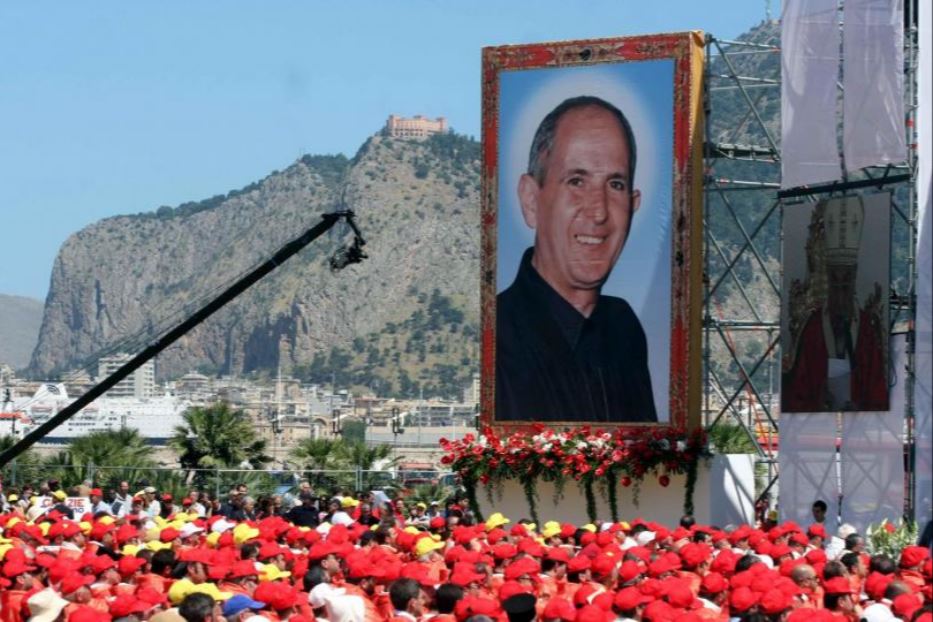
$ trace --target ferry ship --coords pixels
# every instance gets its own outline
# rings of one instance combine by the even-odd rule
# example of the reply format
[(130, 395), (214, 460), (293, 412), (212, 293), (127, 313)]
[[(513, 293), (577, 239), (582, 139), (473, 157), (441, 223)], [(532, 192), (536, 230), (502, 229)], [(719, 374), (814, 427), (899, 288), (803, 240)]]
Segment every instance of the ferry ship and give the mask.
[[(191, 406), (191, 402), (168, 395), (145, 398), (121, 397), (117, 398), (101, 397), (77, 413), (42, 439), (39, 443), (64, 444), (76, 438), (95, 431), (114, 430), (124, 427), (137, 429), (140, 435), (153, 445), (164, 445), (173, 434), (175, 426), (183, 424), (182, 414)], [(0, 436), (8, 434), (21, 437), (56, 414), (73, 401), (63, 384), (47, 383), (40, 386), (31, 397), (14, 397), (0, 406)]]

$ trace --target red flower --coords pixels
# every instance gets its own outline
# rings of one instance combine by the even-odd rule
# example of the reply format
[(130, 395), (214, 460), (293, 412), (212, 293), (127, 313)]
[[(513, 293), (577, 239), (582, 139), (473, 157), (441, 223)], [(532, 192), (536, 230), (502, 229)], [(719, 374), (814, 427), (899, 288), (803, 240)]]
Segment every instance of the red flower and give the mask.
[(660, 476), (658, 480), (660, 485), (663, 487), (667, 487), (670, 483), (670, 479), (668, 475), (665, 474)]
[(884, 529), (889, 533), (893, 534), (896, 530), (896, 528), (892, 523), (888, 522), (887, 521), (884, 525)]

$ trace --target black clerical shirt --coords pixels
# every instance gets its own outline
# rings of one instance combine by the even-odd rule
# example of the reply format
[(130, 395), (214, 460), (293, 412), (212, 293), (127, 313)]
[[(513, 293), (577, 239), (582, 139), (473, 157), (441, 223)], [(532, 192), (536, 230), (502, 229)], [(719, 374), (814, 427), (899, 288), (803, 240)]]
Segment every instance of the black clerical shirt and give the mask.
[(515, 282), (497, 296), (496, 403), (495, 421), (657, 422), (657, 418), (647, 361), (647, 346), (644, 332), (638, 319), (628, 303), (619, 298), (601, 295), (589, 319), (581, 314), (544, 281), (531, 264), (533, 248), (524, 253)]

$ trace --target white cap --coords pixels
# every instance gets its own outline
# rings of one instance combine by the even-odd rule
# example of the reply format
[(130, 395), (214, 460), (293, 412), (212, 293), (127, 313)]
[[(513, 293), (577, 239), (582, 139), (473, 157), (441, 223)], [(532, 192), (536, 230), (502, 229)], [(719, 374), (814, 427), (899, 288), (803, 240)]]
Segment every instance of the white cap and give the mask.
[(205, 532), (204, 528), (198, 526), (193, 523), (185, 523), (179, 531), (181, 537), (186, 538), (198, 533)]
[(321, 583), (312, 588), (308, 595), (308, 601), (310, 606), (316, 609), (325, 606), (330, 599), (336, 596), (344, 595), (345, 591), (343, 588), (336, 588), (327, 583)]
[(889, 607), (881, 603), (875, 603), (865, 608), (861, 615), (861, 619), (867, 622), (897, 622), (898, 618), (894, 615)]
[(636, 541), (640, 546), (644, 546), (655, 540), (656, 533), (651, 531), (641, 531), (636, 536)]
[(228, 522), (226, 519), (222, 518), (213, 523), (211, 527), (211, 531), (217, 533), (222, 533), (234, 527), (236, 523)]

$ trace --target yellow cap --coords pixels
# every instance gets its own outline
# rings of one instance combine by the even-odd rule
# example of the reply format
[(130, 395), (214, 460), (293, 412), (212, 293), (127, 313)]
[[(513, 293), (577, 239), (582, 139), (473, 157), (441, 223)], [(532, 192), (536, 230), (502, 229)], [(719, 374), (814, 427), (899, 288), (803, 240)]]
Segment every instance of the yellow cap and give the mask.
[(23, 521), (22, 520), (22, 519), (16, 516), (15, 516), (9, 520), (6, 524), (6, 529), (9, 529), (15, 525)]
[(168, 598), (173, 605), (179, 605), (189, 594), (193, 592), (195, 585), (190, 579), (185, 578), (175, 581), (169, 589), (168, 592)]
[(444, 548), (445, 543), (436, 541), (429, 537), (423, 537), (418, 540), (415, 545), (414, 550), (416, 557), (421, 557), (431, 552)]
[(622, 530), (626, 531), (630, 531), (631, 527), (629, 523), (625, 521), (620, 521), (619, 524)]
[(145, 543), (145, 548), (154, 552), (156, 552), (160, 550), (171, 549), (173, 545), (169, 542), (164, 543), (160, 541), (156, 540), (152, 540)]
[(263, 565), (259, 575), (259, 580), (265, 582), (275, 581), (281, 579), (291, 577), (291, 572), (283, 571), (273, 564)]
[(496, 512), (488, 518), (485, 524), (486, 530), (490, 531), (503, 525), (510, 523), (510, 520), (500, 513)]
[(67, 494), (63, 491), (59, 489), (53, 492), (52, 493), (53, 498), (54, 498), (59, 501), (63, 501), (67, 498)]
[(139, 545), (133, 544), (128, 543), (122, 547), (121, 552), (123, 556), (128, 556), (132, 557), (136, 555), (140, 549)]
[(233, 536), (235, 544), (239, 545), (256, 538), (260, 535), (259, 530), (244, 523), (240, 523), (233, 529)]
[(229, 599), (233, 596), (232, 592), (221, 592), (214, 583), (203, 583), (194, 586), (188, 593), (200, 593), (209, 595), (216, 601), (224, 601)]
[(596, 533), (597, 529), (595, 525), (591, 523), (587, 523), (589, 524), (582, 525), (580, 528), (584, 530), (588, 531), (591, 533)]
[(218, 532), (212, 532), (207, 536), (205, 540), (208, 546), (212, 548), (216, 548), (218, 541), (222, 534)]
[(1, 545), (0, 546), (0, 561), (2, 561), (5, 557), (6, 553), (13, 548), (15, 548), (10, 544), (3, 544)]
[(10, 494), (7, 498), (7, 502), (13, 503), (19, 500), (19, 499), (18, 495), (14, 494)]
[(106, 515), (99, 517), (98, 522), (105, 525), (110, 525), (114, 523), (115, 523), (115, 518), (113, 516), (107, 515)]
[(341, 501), (341, 506), (344, 508), (351, 508), (355, 507), (359, 505), (359, 501), (351, 497), (344, 497)]
[(89, 535), (92, 528), (92, 524), (87, 521), (81, 521), (79, 524), (80, 529), (85, 535)]
[(559, 522), (555, 521), (547, 521), (544, 525), (541, 531), (541, 536), (546, 539), (553, 537), (561, 533), (561, 526)]
[(416, 505), (418, 508), (423, 509), (427, 509), (427, 505), (426, 504), (422, 502), (418, 502)]

